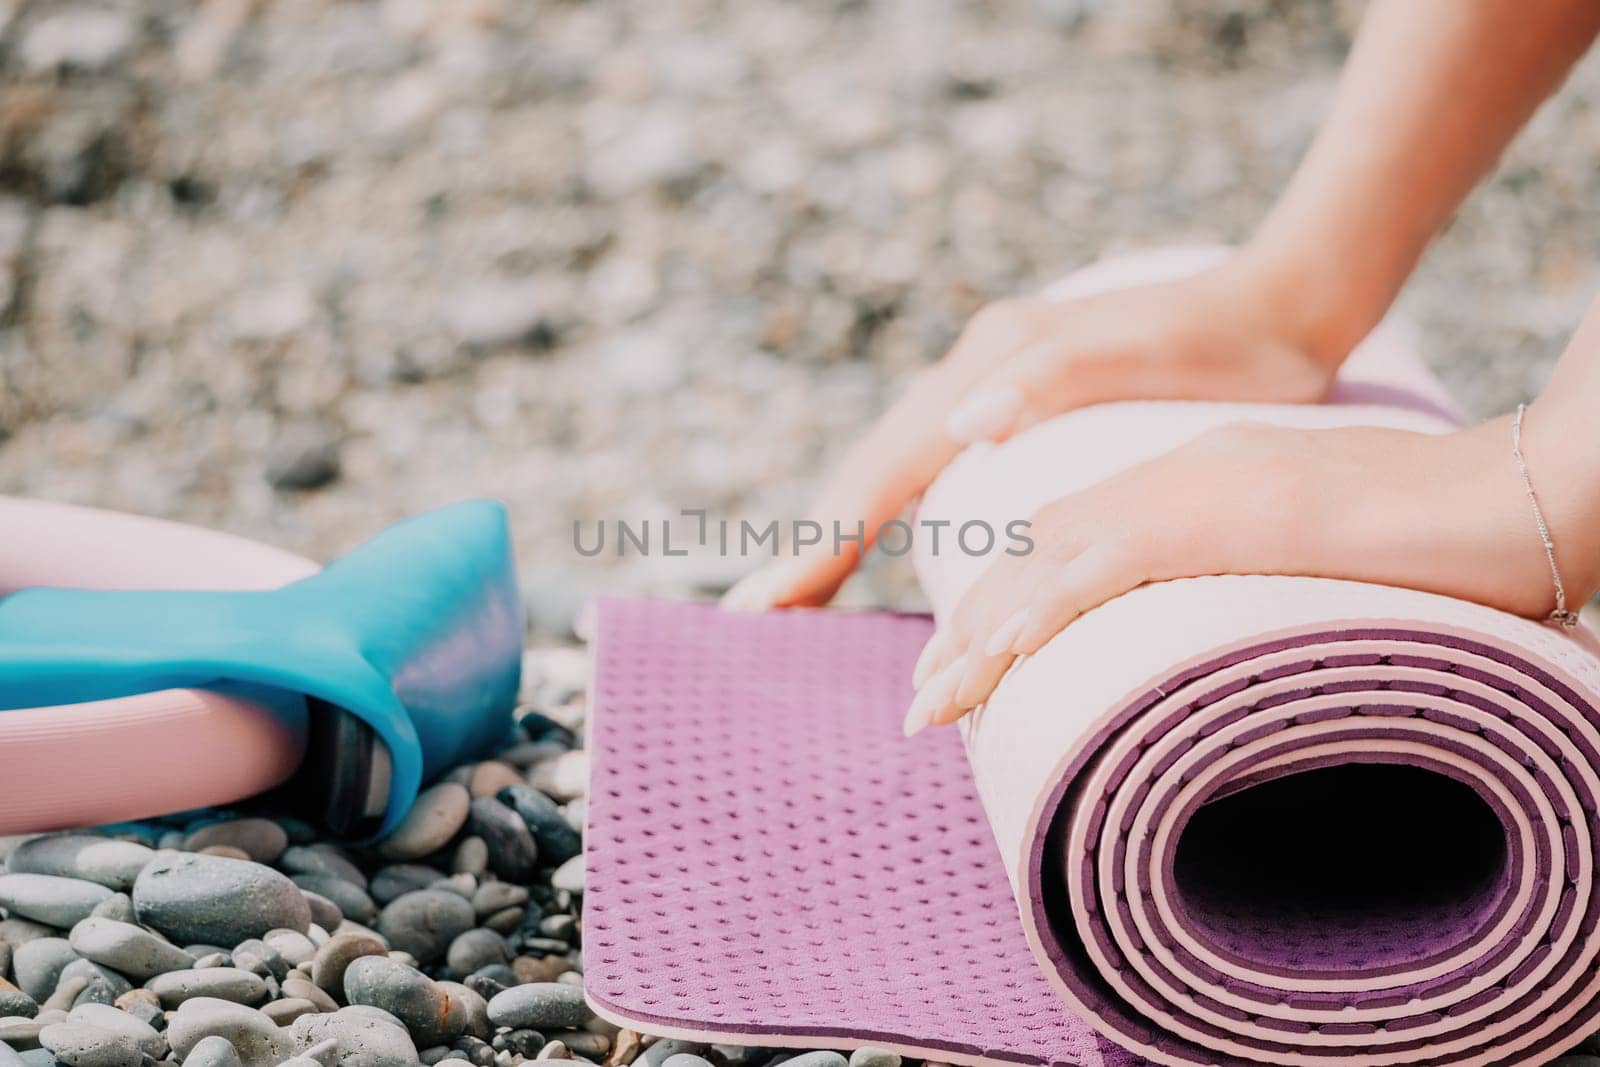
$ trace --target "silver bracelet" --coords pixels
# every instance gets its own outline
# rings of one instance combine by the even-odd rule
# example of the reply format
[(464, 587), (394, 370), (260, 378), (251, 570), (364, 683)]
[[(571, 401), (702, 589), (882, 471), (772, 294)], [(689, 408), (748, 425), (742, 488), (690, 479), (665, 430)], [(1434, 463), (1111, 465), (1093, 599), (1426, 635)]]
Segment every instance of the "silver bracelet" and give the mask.
[(1555, 591), (1555, 609), (1548, 618), (1567, 628), (1575, 627), (1580, 619), (1578, 613), (1568, 610), (1563, 582), (1557, 563), (1554, 545), (1521, 449), (1522, 425), (1527, 404), (1519, 404), (1512, 425), (1512, 450), (1535, 520), (1537, 528), (1548, 562)]

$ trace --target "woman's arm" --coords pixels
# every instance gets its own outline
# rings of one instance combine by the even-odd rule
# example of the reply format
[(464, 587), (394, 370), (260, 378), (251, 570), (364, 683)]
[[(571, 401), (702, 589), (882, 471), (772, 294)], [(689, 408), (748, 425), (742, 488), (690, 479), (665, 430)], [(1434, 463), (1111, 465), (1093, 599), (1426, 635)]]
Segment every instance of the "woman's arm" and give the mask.
[[(1297, 402), (1318, 400), (1340, 361), (1382, 315), (1427, 243), (1540, 102), (1557, 86), (1600, 27), (1600, 4), (1589, 0), (1376, 0), (1367, 14), (1328, 120), (1285, 193), (1250, 243), (1226, 263), (1195, 277), (1063, 303), (1018, 299), (994, 303), (977, 314), (949, 354), (919, 378), (840, 463), (812, 514), (826, 528), (875, 530), (901, 513), (965, 445), (981, 438), (998, 439), (1071, 408), (1108, 400), (1164, 398)], [(869, 545), (850, 545), (836, 554), (828, 540), (807, 554), (774, 562), (738, 584), (724, 603), (743, 609), (822, 603), (832, 597)]]

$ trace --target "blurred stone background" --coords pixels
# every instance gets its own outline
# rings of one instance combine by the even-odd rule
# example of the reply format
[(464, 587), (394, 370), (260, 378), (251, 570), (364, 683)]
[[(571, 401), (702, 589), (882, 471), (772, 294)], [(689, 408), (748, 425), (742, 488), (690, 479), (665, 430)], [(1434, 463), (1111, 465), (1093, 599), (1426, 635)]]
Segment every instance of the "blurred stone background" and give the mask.
[[(1183, 240), (1242, 239), (1289, 174), (1328, 102), (1360, 5), (1309, 0), (816, 0), (129, 0), (104, 4), (0, 1), (0, 489), (217, 525), (324, 558), (403, 514), (476, 493), (508, 501), (536, 623), (558, 635), (581, 596), (600, 588), (673, 594), (718, 588), (742, 567), (737, 561), (577, 557), (573, 519), (668, 517), (686, 506), (753, 520), (796, 516), (823, 470), (914, 368), (938, 356), (979, 303), (1036, 286), (1102, 252)], [(1402, 306), (1422, 327), (1429, 358), (1475, 413), (1499, 412), (1536, 388), (1594, 290), (1600, 233), (1600, 64), (1592, 59), (1535, 122), (1425, 261)], [(854, 591), (855, 600), (912, 601), (903, 564), (878, 561)]]

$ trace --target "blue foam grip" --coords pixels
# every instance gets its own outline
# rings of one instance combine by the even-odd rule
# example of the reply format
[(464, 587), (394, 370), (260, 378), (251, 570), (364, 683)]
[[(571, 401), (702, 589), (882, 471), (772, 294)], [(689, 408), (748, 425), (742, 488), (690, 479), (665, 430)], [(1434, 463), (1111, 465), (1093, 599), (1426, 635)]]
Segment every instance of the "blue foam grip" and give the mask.
[(223, 592), (27, 589), (0, 599), (0, 710), (100, 700), (169, 688), (267, 687), (287, 699), (313, 698), (346, 710), (370, 724), (392, 753), (391, 788), (381, 834), (403, 818), (424, 781), (499, 744), (508, 734), (520, 678), (523, 621), (505, 510), (499, 503), (479, 500), (453, 505), (397, 523), (313, 576), (272, 591)]

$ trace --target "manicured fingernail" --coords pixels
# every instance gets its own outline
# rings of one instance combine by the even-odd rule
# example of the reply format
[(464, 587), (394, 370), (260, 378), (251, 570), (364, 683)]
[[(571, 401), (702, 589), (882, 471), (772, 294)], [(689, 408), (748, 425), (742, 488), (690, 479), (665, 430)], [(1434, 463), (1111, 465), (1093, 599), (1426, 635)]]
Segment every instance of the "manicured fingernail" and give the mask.
[(905, 735), (909, 737), (928, 725), (934, 714), (949, 703), (964, 673), (964, 661), (959, 659), (944, 667), (919, 689), (905, 718), (903, 726)]
[(955, 407), (947, 417), (944, 427), (946, 435), (956, 442), (965, 444), (992, 438), (1000, 434), (1013, 424), (1023, 408), (1023, 396), (1020, 390), (1010, 386), (982, 390)]
[(914, 666), (912, 680), (913, 687), (920, 689), (938, 660), (943, 646), (943, 631), (936, 631), (925, 644)]
[(991, 657), (1000, 655), (1012, 649), (1014, 643), (1028, 622), (1029, 616), (1027, 609), (1021, 609), (1004, 621), (993, 633), (984, 647), (985, 655)]

